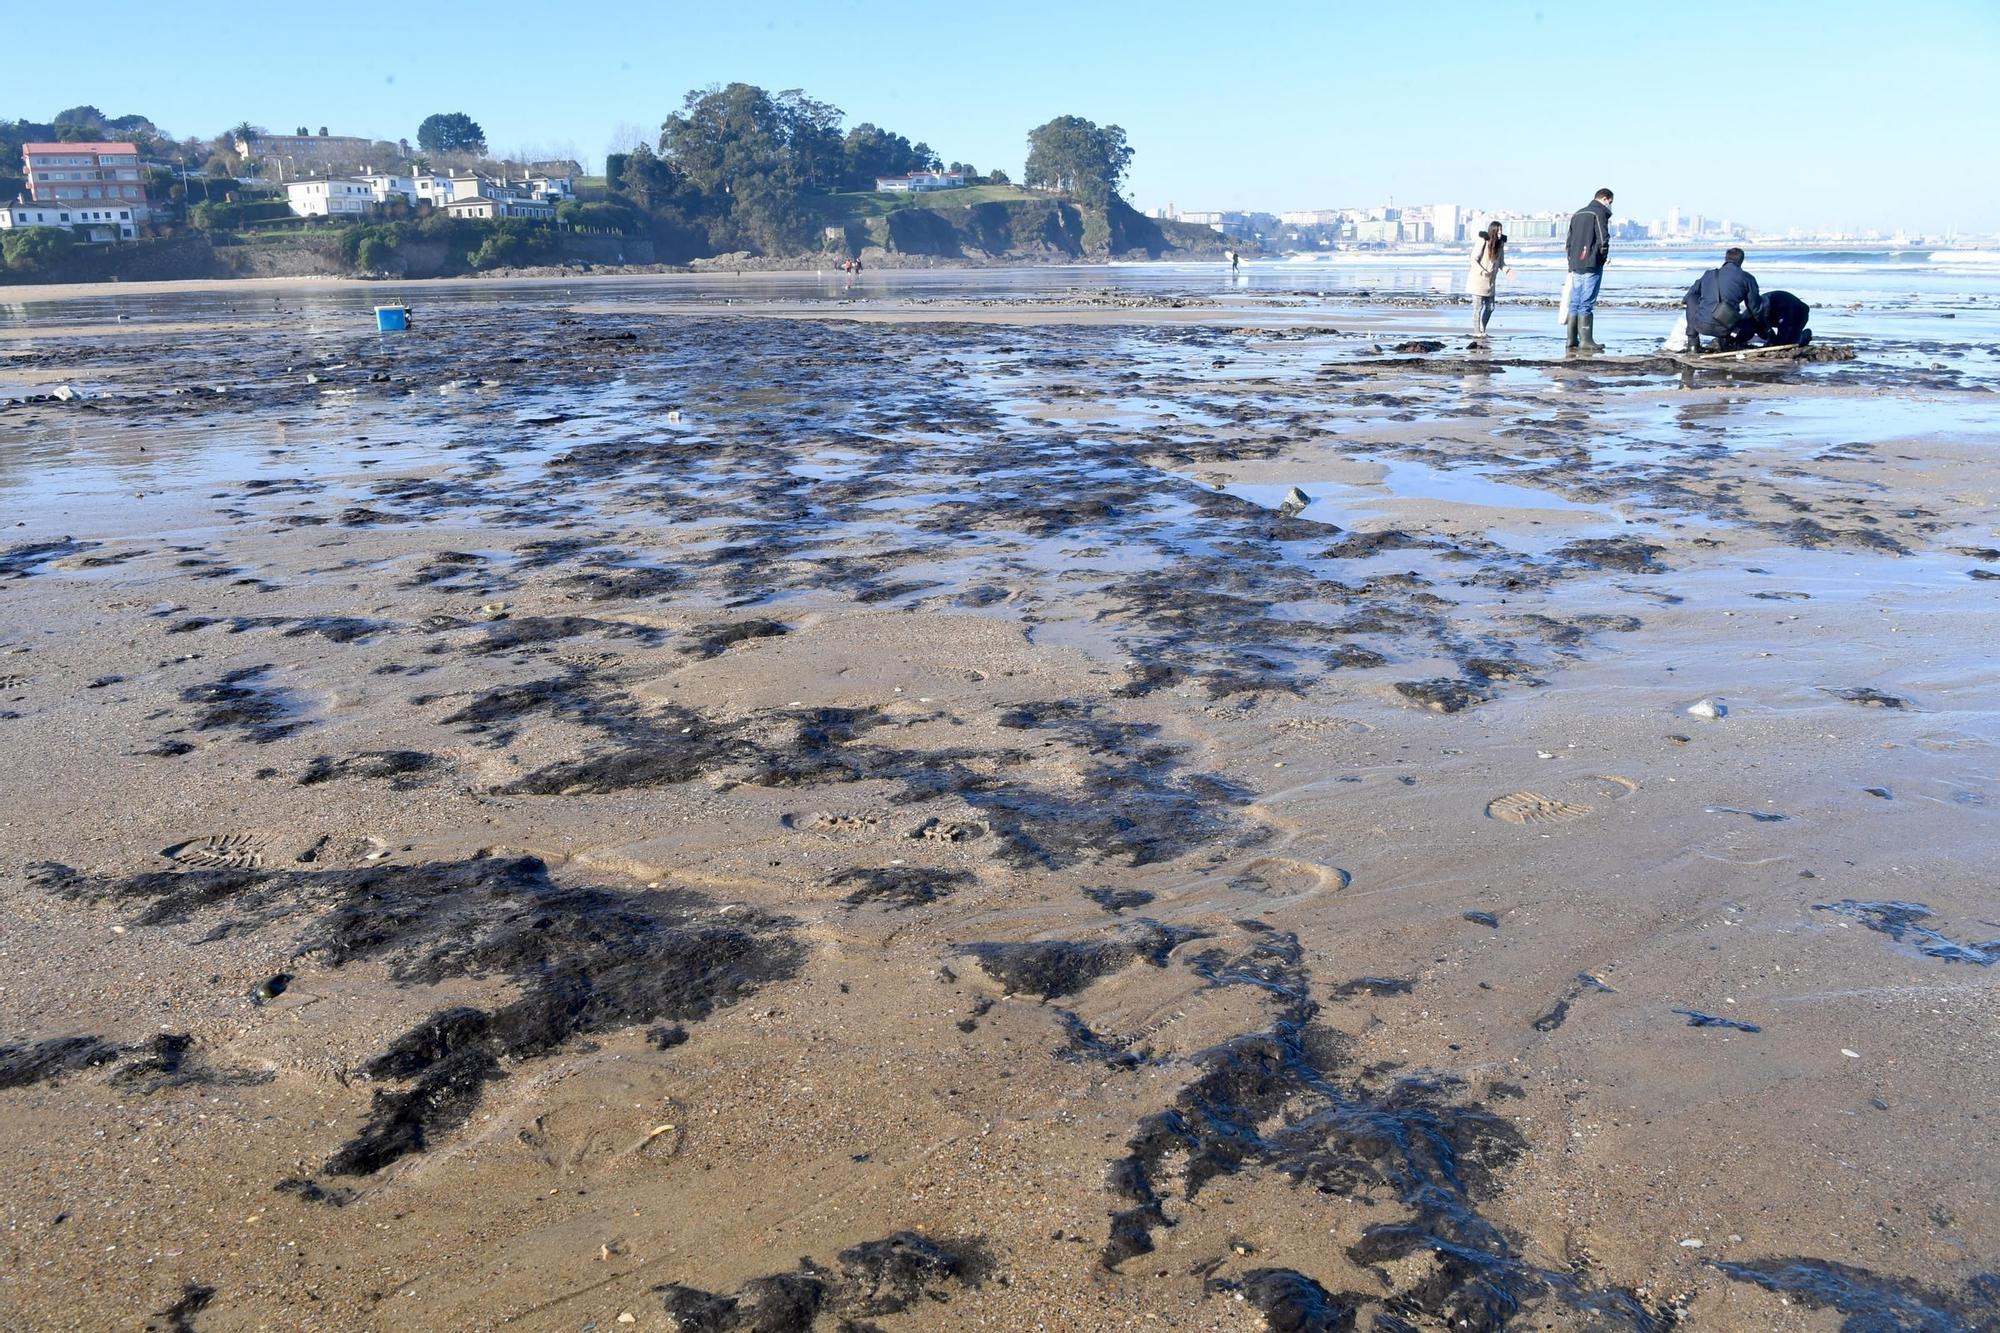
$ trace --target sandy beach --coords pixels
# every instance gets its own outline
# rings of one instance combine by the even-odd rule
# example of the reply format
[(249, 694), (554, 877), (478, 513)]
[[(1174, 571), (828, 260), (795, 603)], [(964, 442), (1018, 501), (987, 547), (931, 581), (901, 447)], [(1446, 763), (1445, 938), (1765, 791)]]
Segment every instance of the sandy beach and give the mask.
[(2000, 669), (1993, 658), (2000, 559), (1994, 386), (1944, 351), (1891, 370), (1893, 331), (1854, 337), (1855, 360), (1788, 368), (1669, 369), (1610, 315), (1617, 357), (1561, 363), (1551, 329), (1487, 356), (1464, 350), (1464, 311), (1207, 292), (976, 299), (872, 289), (854, 306), (682, 278), (624, 295), (544, 283), (427, 288), (413, 335), (380, 337), (363, 313), (381, 285), (187, 286), (120, 324), (105, 293), (23, 293), (0, 337), (0, 1145), (0, 1328), (274, 1329), (1995, 1329), (2000, 1288), (2000, 1004)]

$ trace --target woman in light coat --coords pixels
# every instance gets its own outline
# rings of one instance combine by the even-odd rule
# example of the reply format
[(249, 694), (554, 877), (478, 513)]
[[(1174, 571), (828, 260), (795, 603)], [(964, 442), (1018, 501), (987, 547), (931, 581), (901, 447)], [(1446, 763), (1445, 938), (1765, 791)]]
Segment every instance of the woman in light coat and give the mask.
[(1493, 313), (1497, 282), (1505, 267), (1505, 251), (1507, 239), (1497, 219), (1477, 236), (1467, 276), (1467, 290), (1473, 301), (1475, 330), (1474, 343), (1483, 344), (1486, 340), (1488, 324)]

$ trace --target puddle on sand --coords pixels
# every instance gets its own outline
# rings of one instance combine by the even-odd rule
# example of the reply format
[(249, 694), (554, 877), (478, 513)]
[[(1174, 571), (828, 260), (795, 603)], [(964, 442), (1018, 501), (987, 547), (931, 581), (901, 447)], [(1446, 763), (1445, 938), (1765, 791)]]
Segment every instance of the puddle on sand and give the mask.
[[(1494, 510), (1508, 516), (1525, 511), (1574, 515), (1581, 520), (1597, 520), (1606, 531), (1620, 527), (1619, 516), (1606, 506), (1575, 502), (1551, 491), (1500, 481), (1474, 468), (1438, 468), (1423, 463), (1390, 458), (1364, 460), (1385, 470), (1380, 481), (1368, 485), (1302, 478), (1289, 483), (1231, 483), (1222, 488), (1264, 508), (1278, 511), (1296, 486), (1311, 498), (1311, 503), (1293, 512), (1299, 519), (1345, 527), (1358, 516), (1383, 516), (1391, 512), (1379, 506), (1390, 501), (1431, 502)], [(1494, 526), (1518, 527), (1502, 517)], [(1564, 536), (1576, 536), (1576, 529), (1565, 524)]]

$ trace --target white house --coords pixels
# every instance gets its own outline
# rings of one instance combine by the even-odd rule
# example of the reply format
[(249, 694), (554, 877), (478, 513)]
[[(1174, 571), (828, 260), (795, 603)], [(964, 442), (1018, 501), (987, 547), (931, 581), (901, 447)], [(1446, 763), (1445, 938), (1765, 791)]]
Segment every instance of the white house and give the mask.
[(555, 215), (555, 206), (548, 201), (514, 198), (505, 196), (491, 197), (481, 195), (452, 200), (444, 206), (452, 217), (487, 219), (509, 219), (552, 220)]
[(926, 192), (964, 188), (965, 182), (963, 174), (956, 172), (917, 172), (900, 176), (876, 178), (875, 189), (881, 192)]
[(376, 203), (387, 203), (393, 197), (400, 198), (414, 205), (417, 201), (416, 185), (413, 177), (382, 173), (369, 173), (356, 178), (369, 186)]
[(138, 224), (144, 220), (143, 210), (126, 202), (95, 202), (89, 207), (50, 202), (38, 203), (16, 202), (11, 204), (0, 204), (0, 230), (45, 226), (71, 230), (78, 240), (94, 243), (136, 239)]
[(421, 173), (411, 178), (414, 202), (426, 202), (440, 207), (453, 198), (451, 177), (432, 173)]
[(334, 217), (349, 218), (368, 215), (375, 211), (377, 200), (374, 188), (367, 180), (351, 178), (311, 179), (288, 182), (286, 188), (289, 206), (294, 214), (303, 217)]
[(530, 175), (522, 183), (534, 197), (553, 201), (574, 198), (573, 178), (566, 175)]

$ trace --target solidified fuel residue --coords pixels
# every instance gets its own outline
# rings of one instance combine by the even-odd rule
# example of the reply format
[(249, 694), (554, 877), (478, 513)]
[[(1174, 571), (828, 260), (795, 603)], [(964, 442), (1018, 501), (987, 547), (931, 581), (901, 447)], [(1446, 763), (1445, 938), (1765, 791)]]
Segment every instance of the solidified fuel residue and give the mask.
[(698, 1021), (769, 984), (795, 975), (806, 953), (783, 920), (748, 911), (716, 912), (708, 899), (686, 891), (635, 892), (557, 885), (540, 859), (522, 856), (320, 871), (241, 869), (192, 870), (107, 878), (46, 865), (37, 874), (43, 884), (65, 898), (141, 904), (138, 925), (160, 925), (212, 914), (221, 920), (209, 938), (299, 919), (294, 955), (331, 969), (379, 959), (400, 986), (429, 986), (450, 979), (501, 976), (518, 986), (519, 997), (490, 1010), (462, 1005), (437, 1011), (391, 1043), (361, 1069), (366, 1078), (406, 1086), (375, 1091), (366, 1124), (325, 1164), (328, 1174), (366, 1175), (429, 1146), (463, 1122), (481, 1101), (485, 1083), (506, 1076), (501, 1063), (551, 1054), (573, 1037), (650, 1023)]
[(1903, 901), (1864, 901), (1844, 899), (1836, 902), (1816, 904), (1814, 910), (1833, 912), (1859, 921), (1869, 929), (1887, 935), (1896, 943), (1913, 943), (1923, 955), (1946, 961), (1989, 966), (2000, 959), (2000, 939), (1961, 944), (1923, 923), (1933, 917), (1933, 911), (1925, 904)]
[(1735, 1280), (1753, 1283), (1807, 1307), (1833, 1310), (1843, 1315), (1840, 1333), (1991, 1333), (2000, 1327), (2000, 1274), (1983, 1273), (1974, 1277), (1957, 1293), (1934, 1291), (1910, 1280), (1879, 1275), (1836, 1261), (1800, 1258), (1786, 1259), (1773, 1258), (1738, 1262), (1711, 1261), (1711, 1267)]
[[(1253, 1170), (1273, 1170), (1301, 1187), (1344, 1198), (1392, 1197), (1404, 1212), (1401, 1219), (1364, 1226), (1345, 1252), (1352, 1262), (1374, 1270), (1385, 1294), (1332, 1296), (1290, 1270), (1264, 1269), (1257, 1289), (1278, 1309), (1338, 1318), (1346, 1304), (1375, 1304), (1386, 1328), (1403, 1319), (1443, 1327), (1497, 1328), (1551, 1298), (1594, 1317), (1602, 1326), (1656, 1333), (1670, 1321), (1625, 1291), (1590, 1287), (1575, 1274), (1540, 1268), (1479, 1207), (1499, 1189), (1498, 1174), (1526, 1151), (1526, 1141), (1512, 1123), (1465, 1098), (1462, 1083), (1451, 1076), (1411, 1076), (1378, 1085), (1365, 1071), (1348, 1072), (1347, 1037), (1320, 1024), (1300, 941), (1291, 932), (1257, 932), (1236, 951), (1212, 947), (1190, 963), (1213, 986), (1250, 986), (1262, 991), (1275, 1011), (1269, 1028), (1236, 1036), (1193, 1057), (1196, 1073), (1168, 1108), (1143, 1118), (1108, 1173), (1108, 1186), (1123, 1206), (1113, 1214), (1102, 1260), (1110, 1268), (1154, 1249), (1153, 1232), (1174, 1225), (1167, 1183), (1177, 1179), (1179, 1198), (1192, 1202), (1216, 1178)], [(1396, 1262), (1417, 1255), (1432, 1256), (1418, 1281), (1396, 1275), (1415, 1271)]]
[(811, 1333), (823, 1316), (838, 1318), (840, 1329), (857, 1330), (874, 1327), (856, 1321), (904, 1313), (925, 1303), (940, 1305), (949, 1302), (954, 1286), (979, 1287), (993, 1272), (994, 1264), (983, 1242), (942, 1240), (909, 1230), (841, 1250), (836, 1271), (804, 1258), (796, 1270), (750, 1279), (732, 1296), (673, 1282), (656, 1288), (672, 1326), (687, 1333)]

